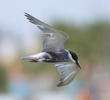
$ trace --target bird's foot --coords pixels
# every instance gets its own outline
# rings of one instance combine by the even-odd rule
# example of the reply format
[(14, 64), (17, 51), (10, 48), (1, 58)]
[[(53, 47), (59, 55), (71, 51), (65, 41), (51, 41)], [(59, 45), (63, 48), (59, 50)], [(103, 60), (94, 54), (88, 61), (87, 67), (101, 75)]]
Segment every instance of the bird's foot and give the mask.
[(29, 61), (32, 62), (38, 62), (38, 59), (37, 58), (33, 58)]

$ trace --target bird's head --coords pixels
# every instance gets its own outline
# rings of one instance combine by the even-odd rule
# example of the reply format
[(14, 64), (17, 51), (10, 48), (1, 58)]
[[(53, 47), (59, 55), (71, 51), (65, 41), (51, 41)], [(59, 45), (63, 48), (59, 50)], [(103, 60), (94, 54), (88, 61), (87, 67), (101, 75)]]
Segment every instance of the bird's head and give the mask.
[(78, 61), (78, 56), (77, 56), (75, 52), (74, 54), (74, 52), (69, 50), (70, 53), (77, 66), (81, 69), (80, 65)]

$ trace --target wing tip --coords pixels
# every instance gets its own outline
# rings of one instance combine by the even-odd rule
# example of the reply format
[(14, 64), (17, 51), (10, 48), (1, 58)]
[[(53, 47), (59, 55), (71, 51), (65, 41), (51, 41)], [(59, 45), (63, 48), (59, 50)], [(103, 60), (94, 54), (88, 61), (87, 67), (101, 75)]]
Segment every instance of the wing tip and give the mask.
[(36, 18), (29, 14), (25, 12), (24, 11), (24, 15), (29, 21), (30, 22), (34, 24), (36, 24), (36, 20), (35, 22)]
[(25, 17), (26, 16), (31, 15), (26, 12), (24, 12)]
[(62, 86), (63, 82), (59, 82), (57, 85), (57, 87), (59, 87), (63, 86), (63, 84)]
[(33, 17), (31, 15), (25, 12), (24, 13), (24, 17), (25, 15), (27, 19), (31, 20), (30, 17)]

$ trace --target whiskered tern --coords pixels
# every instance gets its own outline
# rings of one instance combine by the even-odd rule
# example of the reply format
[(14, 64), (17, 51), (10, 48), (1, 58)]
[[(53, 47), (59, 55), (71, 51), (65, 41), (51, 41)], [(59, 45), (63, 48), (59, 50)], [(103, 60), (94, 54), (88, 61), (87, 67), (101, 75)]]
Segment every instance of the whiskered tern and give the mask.
[(43, 41), (43, 47), (40, 53), (29, 56), (23, 57), (20, 58), (23, 60), (28, 60), (34, 62), (47, 62), (54, 63), (56, 67), (57, 68), (60, 75), (59, 84), (58, 82), (57, 86), (63, 86), (69, 84), (74, 78), (81, 68), (79, 64), (77, 54), (72, 51), (64, 49), (64, 44), (67, 39), (69, 39), (68, 33), (67, 35), (65, 32), (58, 30), (43, 22), (34, 17), (27, 13), (25, 13), (25, 15), (29, 21), (37, 26), (42, 32), (43, 35), (47, 34), (50, 36), (45, 37)]

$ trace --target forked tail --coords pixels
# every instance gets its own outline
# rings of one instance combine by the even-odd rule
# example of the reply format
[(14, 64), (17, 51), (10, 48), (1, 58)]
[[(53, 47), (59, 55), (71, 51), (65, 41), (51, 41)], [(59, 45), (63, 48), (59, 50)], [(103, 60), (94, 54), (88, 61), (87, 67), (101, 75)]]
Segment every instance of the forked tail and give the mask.
[(23, 57), (21, 57), (21, 60), (28, 60), (34, 62), (38, 62), (38, 61), (42, 62), (40, 61), (45, 61), (51, 58), (51, 57), (48, 53), (44, 52), (42, 52), (34, 55)]
[(33, 58), (29, 56), (25, 56), (27, 57), (22, 57), (19, 59), (24, 60), (31, 60)]

